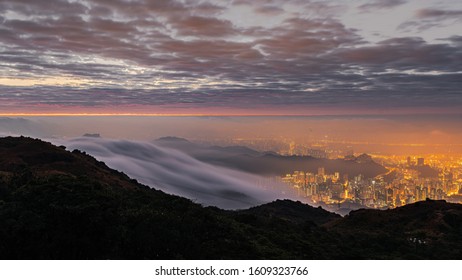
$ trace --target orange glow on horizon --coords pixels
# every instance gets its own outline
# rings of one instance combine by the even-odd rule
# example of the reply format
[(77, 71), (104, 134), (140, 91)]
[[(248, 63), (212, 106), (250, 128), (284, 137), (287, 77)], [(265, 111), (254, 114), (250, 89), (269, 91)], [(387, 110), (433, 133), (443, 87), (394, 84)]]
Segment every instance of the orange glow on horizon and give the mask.
[(0, 113), (0, 116), (5, 117), (43, 117), (76, 116), (149, 116), (153, 117), (160, 116), (175, 117), (214, 116), (220, 117), (231, 116), (263, 116), (261, 117), (269, 116), (267, 117), (276, 116), (295, 116), (293, 117), (302, 116), (321, 116), (324, 114), (287, 114), (283, 113), (279, 114), (253, 113)]

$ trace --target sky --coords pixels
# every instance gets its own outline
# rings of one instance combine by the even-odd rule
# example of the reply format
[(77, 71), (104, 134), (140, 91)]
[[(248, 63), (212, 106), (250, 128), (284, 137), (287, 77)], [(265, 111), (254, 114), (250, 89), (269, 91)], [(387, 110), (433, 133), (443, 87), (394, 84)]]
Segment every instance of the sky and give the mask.
[(460, 114), (462, 110), (462, 2), (458, 0), (355, 0), (349, 1), (317, 0), (225, 0), (219, 1), (173, 0), (0, 0), (0, 115), (100, 114), (155, 115), (344, 115)]

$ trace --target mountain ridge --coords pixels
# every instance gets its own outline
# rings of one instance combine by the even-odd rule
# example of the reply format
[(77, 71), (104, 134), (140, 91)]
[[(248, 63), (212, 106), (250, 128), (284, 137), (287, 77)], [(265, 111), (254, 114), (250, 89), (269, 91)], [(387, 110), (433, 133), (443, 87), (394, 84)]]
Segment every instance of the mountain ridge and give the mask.
[(298, 202), (280, 200), (248, 209), (236, 211), (222, 210), (216, 207), (204, 207), (187, 199), (165, 193), (140, 184), (123, 173), (111, 169), (82, 151), (69, 151), (37, 139), (8, 137), (0, 139), (0, 259), (397, 259), (461, 259), (462, 206), (441, 201), (426, 201), (391, 210), (357, 210), (344, 217)]
[(201, 145), (191, 142), (187, 139), (169, 136), (153, 141), (161, 146), (179, 150), (201, 161), (255, 174), (264, 175), (279, 176), (296, 171), (308, 171), (315, 174), (318, 172), (318, 167), (324, 167), (326, 172), (332, 174), (337, 171), (342, 175), (347, 174), (351, 177), (361, 174), (367, 178), (373, 178), (380, 174), (386, 173), (387, 169), (372, 160), (370, 156), (365, 154), (355, 157), (344, 159), (321, 159), (308, 156), (301, 156), (297, 155), (287, 156), (269, 152), (261, 152), (242, 146), (231, 146), (225, 147)]

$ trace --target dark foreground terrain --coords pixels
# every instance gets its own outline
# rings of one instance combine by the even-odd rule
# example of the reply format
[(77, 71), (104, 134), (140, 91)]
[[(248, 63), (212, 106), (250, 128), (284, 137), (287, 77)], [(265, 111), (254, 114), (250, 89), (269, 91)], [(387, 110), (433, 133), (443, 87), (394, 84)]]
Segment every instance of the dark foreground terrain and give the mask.
[(462, 259), (462, 205), (447, 203), (443, 201), (425, 201), (391, 210), (357, 210), (344, 217), (297, 202), (287, 201), (278, 201), (241, 211), (227, 211), (212, 207), (203, 207), (184, 198), (166, 194), (142, 185), (80, 151), (69, 152), (60, 147), (35, 139), (6, 137), (0, 139), (0, 258), (5, 259)]

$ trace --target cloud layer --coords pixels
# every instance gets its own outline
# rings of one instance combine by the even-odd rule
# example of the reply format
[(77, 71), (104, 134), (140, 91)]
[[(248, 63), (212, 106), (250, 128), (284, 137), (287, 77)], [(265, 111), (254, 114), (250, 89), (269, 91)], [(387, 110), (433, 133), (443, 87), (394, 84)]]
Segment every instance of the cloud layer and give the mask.
[[(197, 160), (177, 150), (165, 148), (151, 143), (134, 141), (102, 139), (86, 137), (69, 140), (51, 140), (54, 144), (64, 145), (70, 150), (78, 149), (87, 153), (104, 162), (110, 167), (123, 172), (142, 183), (154, 188), (162, 190), (168, 193), (183, 196), (205, 205), (212, 205), (227, 209), (247, 208), (253, 206), (272, 201), (278, 198), (290, 198), (289, 194), (283, 194), (284, 187), (258, 176), (222, 167), (213, 166)], [(267, 182), (263, 186), (261, 182)]]
[[(296, 113), (309, 112), (309, 108), (332, 107), (387, 109), (398, 106), (416, 108), (425, 107), (452, 108), (456, 111), (462, 107), (462, 99), (453, 97), (459, 93), (462, 70), (462, 54), (455, 34), (437, 43), (427, 41), (419, 37), (419, 31), (444, 25), (461, 25), (459, 9), (451, 10), (446, 7), (427, 7), (417, 1), (371, 1), (355, 6), (348, 6), (342, 1), (188, 1), (164, 0), (160, 1), (132, 0), (101, 1), (53, 0), (42, 1), (4, 0), (0, 5), (0, 112), (121, 112), (153, 112), (162, 107), (166, 113), (195, 109), (206, 113), (217, 108), (232, 108), (247, 111), (278, 111), (278, 108), (297, 107)], [(407, 5), (414, 5), (413, 16), (399, 26), (399, 30), (414, 30), (413, 37), (385, 38), (378, 42), (371, 42), (343, 22), (340, 15), (353, 8), (359, 13), (383, 13)]]

